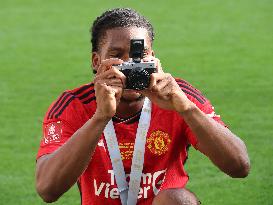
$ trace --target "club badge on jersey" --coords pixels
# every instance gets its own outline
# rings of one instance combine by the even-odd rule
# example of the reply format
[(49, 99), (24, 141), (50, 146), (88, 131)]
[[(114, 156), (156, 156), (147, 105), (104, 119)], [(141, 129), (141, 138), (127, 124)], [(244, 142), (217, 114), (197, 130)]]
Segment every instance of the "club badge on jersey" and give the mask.
[(62, 125), (61, 121), (56, 121), (58, 122), (52, 122), (48, 124), (45, 126), (44, 131), (43, 144), (46, 144), (57, 143), (61, 141), (62, 129)]

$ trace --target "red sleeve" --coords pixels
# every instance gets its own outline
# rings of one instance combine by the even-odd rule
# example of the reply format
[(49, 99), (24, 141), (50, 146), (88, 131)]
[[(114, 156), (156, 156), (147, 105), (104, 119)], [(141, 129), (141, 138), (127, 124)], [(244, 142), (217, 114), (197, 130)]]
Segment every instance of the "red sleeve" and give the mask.
[[(210, 103), (208, 100), (204, 105), (203, 107), (199, 107), (200, 110), (202, 111), (210, 117), (222, 125), (226, 127), (227, 127), (223, 121), (221, 120), (220, 115), (217, 115), (214, 110), (214, 108)], [(187, 125), (186, 134), (187, 138), (190, 144), (193, 145), (196, 149), (197, 139), (195, 135), (189, 127)]]
[[(189, 100), (196, 104), (199, 109), (219, 123), (226, 127), (227, 127), (223, 121), (221, 120), (220, 115), (217, 115), (214, 110), (214, 107), (213, 107), (208, 99), (204, 97), (202, 93), (187, 82), (181, 79), (176, 79), (176, 81), (182, 90), (187, 96)], [(197, 142), (198, 142), (196, 137), (189, 127), (187, 125), (185, 133), (187, 137), (189, 143), (195, 147), (196, 147)]]
[(43, 125), (43, 135), (41, 140), (40, 145), (36, 158), (37, 159), (43, 155), (52, 153), (64, 144), (82, 125), (83, 123), (84, 110), (83, 106), (79, 100), (69, 93), (66, 92), (57, 99), (49, 108), (44, 118)]

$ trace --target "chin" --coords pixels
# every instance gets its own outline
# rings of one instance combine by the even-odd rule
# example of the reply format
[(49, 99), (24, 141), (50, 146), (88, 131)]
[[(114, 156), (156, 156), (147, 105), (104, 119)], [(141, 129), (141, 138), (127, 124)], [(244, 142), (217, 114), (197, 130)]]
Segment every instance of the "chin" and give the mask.
[(132, 90), (125, 90), (122, 95), (121, 100), (121, 101), (129, 103), (133, 102), (140, 101), (145, 97), (139, 93), (136, 92)]

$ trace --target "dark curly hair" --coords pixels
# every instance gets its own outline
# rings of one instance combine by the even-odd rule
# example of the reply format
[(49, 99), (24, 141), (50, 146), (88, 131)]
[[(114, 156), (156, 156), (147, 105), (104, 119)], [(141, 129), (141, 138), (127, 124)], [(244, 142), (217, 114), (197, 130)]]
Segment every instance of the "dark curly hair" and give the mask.
[(104, 12), (101, 16), (97, 17), (95, 21), (94, 21), (91, 29), (90, 30), (91, 34), (92, 52), (95, 52), (99, 50), (99, 44), (106, 32), (106, 30), (119, 27), (129, 27), (134, 26), (143, 28), (147, 29), (147, 31), (152, 43), (154, 39), (154, 34), (153, 27), (149, 21), (143, 16), (134, 10), (130, 8), (116, 8), (114, 9), (108, 10)]

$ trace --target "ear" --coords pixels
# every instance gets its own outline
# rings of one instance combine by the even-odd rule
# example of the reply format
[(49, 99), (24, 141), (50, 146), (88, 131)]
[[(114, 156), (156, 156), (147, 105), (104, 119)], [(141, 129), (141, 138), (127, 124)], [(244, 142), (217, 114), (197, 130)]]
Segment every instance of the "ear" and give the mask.
[(153, 49), (151, 52), (151, 54), (154, 58), (155, 57), (155, 53)]
[(94, 70), (97, 70), (99, 66), (101, 63), (101, 59), (100, 55), (96, 52), (92, 52), (92, 60), (91, 58), (92, 62), (92, 66)]

